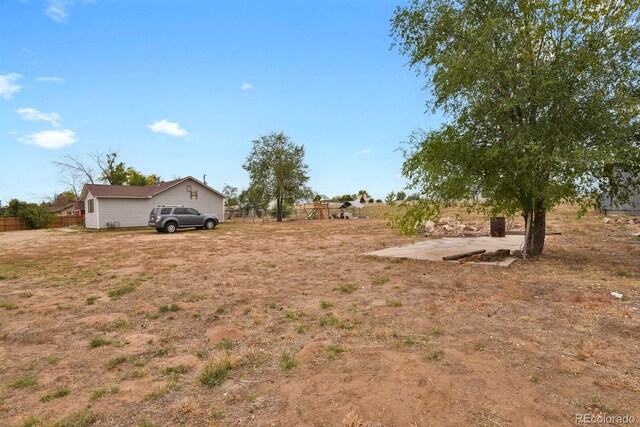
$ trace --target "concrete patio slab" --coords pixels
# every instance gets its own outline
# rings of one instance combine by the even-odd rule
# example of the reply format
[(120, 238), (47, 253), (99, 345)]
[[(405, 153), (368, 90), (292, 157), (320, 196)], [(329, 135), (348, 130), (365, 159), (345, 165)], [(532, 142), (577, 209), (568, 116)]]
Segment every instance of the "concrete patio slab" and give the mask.
[[(408, 245), (397, 247), (393, 247), (367, 253), (365, 255), (384, 257), (400, 258), (435, 261), (442, 261), (442, 257), (483, 249), (488, 252), (492, 252), (501, 249), (519, 250), (523, 247), (524, 236), (516, 235), (506, 235), (508, 236), (498, 238), (490, 237), (448, 237), (428, 240)], [(497, 265), (507, 267), (516, 259), (510, 257), (503, 260), (494, 262), (472, 262), (467, 264)], [(458, 261), (447, 261), (456, 263)]]

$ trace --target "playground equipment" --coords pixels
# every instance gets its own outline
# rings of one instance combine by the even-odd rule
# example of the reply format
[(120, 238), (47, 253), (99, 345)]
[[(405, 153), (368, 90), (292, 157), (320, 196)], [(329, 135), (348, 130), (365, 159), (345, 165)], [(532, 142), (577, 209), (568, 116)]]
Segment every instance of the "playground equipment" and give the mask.
[[(316, 219), (330, 219), (329, 201), (314, 201), (312, 210), (305, 216), (305, 220)], [(306, 205), (304, 211), (306, 213)]]

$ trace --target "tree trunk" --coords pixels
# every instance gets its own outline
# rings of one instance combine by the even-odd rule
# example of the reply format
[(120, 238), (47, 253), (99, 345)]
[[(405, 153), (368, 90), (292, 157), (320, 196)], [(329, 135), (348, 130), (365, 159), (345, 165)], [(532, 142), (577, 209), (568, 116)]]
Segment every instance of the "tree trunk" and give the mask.
[(282, 199), (278, 198), (277, 201), (277, 207), (276, 218), (277, 222), (282, 222), (282, 207), (283, 203)]
[(533, 211), (532, 220), (532, 224), (528, 224), (529, 219), (530, 217), (528, 212), (524, 213), (526, 227), (530, 227), (527, 237), (525, 235), (526, 252), (527, 256), (539, 256), (542, 254), (544, 246), (546, 225), (546, 210), (542, 207), (540, 202)]

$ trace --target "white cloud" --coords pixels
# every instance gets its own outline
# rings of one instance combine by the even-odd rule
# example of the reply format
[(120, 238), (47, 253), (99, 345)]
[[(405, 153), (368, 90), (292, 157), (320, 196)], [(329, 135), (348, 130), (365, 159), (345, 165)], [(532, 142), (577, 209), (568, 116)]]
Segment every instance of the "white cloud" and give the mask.
[(359, 151), (353, 154), (355, 155), (353, 156), (368, 155), (372, 152), (371, 151), (370, 149), (364, 149)]
[(67, 7), (69, 2), (66, 0), (47, 0), (47, 6), (44, 11), (46, 15), (53, 20), (59, 23), (66, 22), (68, 15)]
[(27, 53), (31, 53), (31, 50), (25, 47), (23, 47), (22, 50)]
[(76, 142), (75, 132), (67, 129), (60, 130), (51, 130), (38, 132), (27, 135), (25, 138), (21, 138), (20, 141), (29, 145), (35, 145), (49, 149), (58, 149)]
[(44, 76), (42, 77), (37, 77), (36, 80), (38, 82), (47, 82), (63, 84), (66, 83), (66, 79), (62, 78), (63, 77), (51, 76)]
[(249, 90), (253, 88), (254, 86), (252, 84), (246, 83), (241, 83), (243, 84), (239, 87), (243, 90)]
[(55, 126), (59, 126), (61, 118), (59, 114), (55, 113), (43, 113), (33, 108), (21, 108), (15, 111), (20, 115), (23, 120), (36, 121), (46, 121), (50, 123)]
[(180, 124), (167, 121), (165, 118), (164, 120), (158, 121), (148, 126), (148, 128), (154, 132), (163, 133), (174, 136), (185, 136), (189, 133), (185, 129), (181, 128)]
[(0, 75), (0, 97), (7, 99), (10, 99), (14, 93), (18, 92), (23, 86), (14, 83), (23, 76), (22, 75), (15, 73), (9, 73), (4, 75)]
[(85, 5), (83, 4), (95, 3), (95, 0), (46, 0), (46, 7), (43, 12), (50, 18), (56, 22), (61, 23), (65, 23), (69, 17), (69, 13), (68, 9), (72, 6), (78, 4)]

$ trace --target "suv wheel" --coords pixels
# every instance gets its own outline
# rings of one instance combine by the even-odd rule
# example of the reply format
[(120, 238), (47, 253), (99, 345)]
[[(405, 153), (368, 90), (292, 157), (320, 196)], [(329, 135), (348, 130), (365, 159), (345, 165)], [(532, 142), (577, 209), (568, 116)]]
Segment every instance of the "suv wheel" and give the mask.
[(215, 228), (216, 225), (215, 221), (211, 220), (207, 220), (205, 223), (205, 227), (207, 230), (211, 230)]
[(177, 227), (175, 223), (171, 222), (172, 223), (168, 223), (165, 227), (165, 231), (168, 233), (174, 233), (177, 229)]

